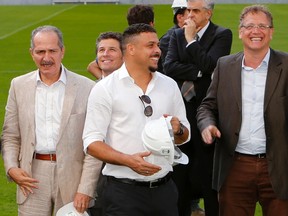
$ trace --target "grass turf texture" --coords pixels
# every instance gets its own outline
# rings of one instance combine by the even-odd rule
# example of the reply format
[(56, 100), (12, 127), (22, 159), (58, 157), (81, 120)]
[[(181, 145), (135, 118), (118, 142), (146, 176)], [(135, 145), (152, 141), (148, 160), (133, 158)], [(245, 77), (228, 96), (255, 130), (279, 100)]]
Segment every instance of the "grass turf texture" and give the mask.
[[(31, 30), (41, 25), (55, 25), (63, 31), (66, 53), (63, 63), (68, 69), (87, 76), (94, 79), (86, 70), (88, 63), (95, 58), (95, 41), (99, 33), (107, 31), (117, 31), (122, 32), (127, 26), (126, 15), (128, 8), (132, 5), (81, 5), (67, 4), (65, 5), (33, 6), (0, 6), (0, 18), (1, 22), (0, 35), (0, 45), (1, 49), (0, 56), (0, 127), (2, 128), (6, 101), (11, 79), (16, 76), (23, 74), (35, 69), (35, 66), (29, 53), (30, 39)], [(222, 26), (230, 28), (233, 32), (233, 37), (232, 54), (242, 50), (242, 45), (237, 33), (239, 14), (245, 5), (241, 4), (223, 4), (216, 5), (212, 19), (213, 22)], [(275, 34), (270, 47), (279, 50), (288, 51), (288, 44), (286, 38), (288, 34), (288, 28), (287, 15), (284, 14), (288, 9), (288, 4), (275, 4), (268, 5), (274, 17)], [(17, 207), (15, 199), (15, 191), (16, 187), (14, 183), (7, 183), (2, 160), (0, 160), (0, 216), (12, 216), (17, 215)], [(160, 38), (173, 24), (171, 5), (154, 5), (155, 17), (155, 27)], [(255, 215), (260, 216), (261, 212), (258, 205)]]

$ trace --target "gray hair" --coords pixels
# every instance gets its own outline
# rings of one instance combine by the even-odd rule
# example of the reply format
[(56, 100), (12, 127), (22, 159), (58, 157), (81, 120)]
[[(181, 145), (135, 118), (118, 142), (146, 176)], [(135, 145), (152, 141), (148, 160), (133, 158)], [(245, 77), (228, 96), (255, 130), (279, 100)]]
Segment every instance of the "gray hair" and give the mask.
[[(205, 8), (209, 10), (213, 10), (214, 8), (215, 2), (212, 0), (202, 0), (205, 4), (206, 5)], [(198, 1), (200, 0), (187, 0), (187, 2), (193, 2)]]
[(46, 26), (41, 26), (33, 30), (31, 34), (30, 48), (33, 49), (35, 45), (34, 44), (34, 38), (37, 33), (42, 32), (55, 32), (57, 34), (58, 38), (58, 44), (61, 49), (64, 47), (63, 36), (62, 32), (57, 27), (48, 25), (44, 25)]

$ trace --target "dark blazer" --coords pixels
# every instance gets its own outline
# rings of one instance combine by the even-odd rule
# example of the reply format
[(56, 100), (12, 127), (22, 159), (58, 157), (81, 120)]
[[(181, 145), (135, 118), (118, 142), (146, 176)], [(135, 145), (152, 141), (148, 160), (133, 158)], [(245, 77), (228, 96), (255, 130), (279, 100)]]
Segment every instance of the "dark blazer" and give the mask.
[[(188, 119), (191, 127), (191, 140), (187, 144), (180, 147), (182, 151), (188, 155), (189, 159), (189, 164), (185, 166), (178, 165), (174, 168), (173, 177), (179, 192), (179, 198), (178, 203), (179, 215), (186, 215), (188, 209), (190, 216), (191, 195), (195, 198), (203, 197), (205, 205), (205, 215), (217, 215), (218, 207), (217, 192), (212, 189), (212, 177), (214, 145), (204, 145), (199, 131), (197, 127), (197, 122), (196, 117), (197, 109), (206, 95), (207, 90), (211, 82), (211, 75), (216, 65), (218, 59), (222, 56), (230, 54), (232, 42), (232, 33), (230, 29), (219, 27), (211, 22), (200, 40), (191, 44), (186, 49), (187, 43), (184, 33), (184, 30), (179, 28), (174, 30), (170, 39), (168, 51), (164, 64), (164, 73), (174, 79), (178, 84), (180, 89), (184, 81), (193, 81), (195, 86), (196, 96), (189, 102), (184, 101), (185, 103), (187, 119)], [(202, 77), (198, 77), (199, 70), (203, 73)]]
[[(184, 30), (179, 28), (174, 31), (170, 39), (168, 52), (164, 64), (164, 73), (177, 81), (180, 88), (182, 85), (183, 81), (188, 80), (194, 81), (196, 95), (196, 99), (202, 101), (211, 82), (211, 75), (216, 65), (218, 59), (223, 56), (230, 54), (232, 42), (232, 33), (230, 29), (223, 28), (210, 22), (208, 27), (199, 42), (195, 42), (191, 44), (186, 48), (187, 44), (184, 33)], [(203, 74), (202, 78), (197, 77), (200, 70)]]
[(161, 57), (158, 62), (158, 67), (157, 71), (164, 73), (163, 72), (164, 68), (163, 70), (165, 60), (168, 50), (170, 38), (172, 34), (175, 29), (180, 28), (178, 25), (175, 25), (171, 28), (159, 39), (160, 45), (159, 44), (161, 51)]
[[(209, 125), (216, 125), (219, 129), (221, 133), (221, 138), (216, 141), (214, 160), (213, 177), (213, 188), (219, 191), (229, 173), (239, 136), (241, 126), (242, 116), (241, 85), (241, 67), (243, 56), (243, 52), (233, 55), (224, 57), (220, 59), (214, 72), (214, 76), (206, 97), (199, 108), (197, 116), (200, 132)], [(269, 173), (273, 189), (279, 198), (284, 199), (288, 199), (288, 62), (288, 54), (276, 51), (271, 49), (266, 84), (264, 100), (264, 117), (266, 137), (266, 152), (267, 156)]]

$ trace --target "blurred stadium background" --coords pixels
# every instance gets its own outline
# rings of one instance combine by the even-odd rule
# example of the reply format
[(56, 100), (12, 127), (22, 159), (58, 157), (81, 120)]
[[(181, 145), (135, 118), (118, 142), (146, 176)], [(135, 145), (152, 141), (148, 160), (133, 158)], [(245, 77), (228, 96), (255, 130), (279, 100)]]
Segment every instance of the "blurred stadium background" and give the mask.
[[(122, 32), (127, 26), (126, 16), (128, 8), (133, 5), (121, 4), (125, 1), (119, 0), (119, 4), (58, 4), (52, 5), (52, 1), (47, 1), (49, 5), (39, 5), (39, 4), (47, 0), (28, 0), (20, 1), (29, 4), (37, 2), (38, 5), (1, 5), (8, 2), (13, 3), (19, 2), (18, 0), (0, 0), (0, 74), (0, 127), (2, 128), (6, 102), (11, 79), (17, 76), (28, 72), (36, 68), (29, 53), (30, 39), (31, 30), (41, 25), (54, 25), (60, 28), (64, 35), (64, 41), (66, 49), (66, 54), (63, 62), (65, 66), (71, 70), (94, 79), (86, 70), (88, 63), (95, 58), (95, 41), (97, 37), (101, 32), (110, 31), (115, 31)], [(242, 45), (237, 32), (240, 11), (248, 4), (217, 4), (211, 21), (223, 26), (230, 28), (233, 32), (233, 38), (232, 53), (242, 50)], [(288, 4), (271, 4), (267, 4), (273, 14), (275, 30), (274, 36), (271, 44), (272, 48), (284, 51), (288, 51), (288, 44), (287, 40), (288, 30), (287, 12), (288, 8)], [(17, 207), (15, 199), (15, 184), (7, 182), (3, 166), (3, 162), (0, 158), (0, 216), (17, 216)], [(155, 27), (160, 38), (173, 24), (173, 15), (171, 7), (171, 1), (162, 1), (166, 4), (155, 4), (156, 0), (153, 3), (155, 15)], [(152, 1), (133, 1), (128, 1), (139, 4), (152, 4)], [(262, 215), (258, 209), (256, 215)], [(262, 3), (262, 1), (256, 1), (255, 3)], [(273, 0), (275, 3), (280, 1)]]

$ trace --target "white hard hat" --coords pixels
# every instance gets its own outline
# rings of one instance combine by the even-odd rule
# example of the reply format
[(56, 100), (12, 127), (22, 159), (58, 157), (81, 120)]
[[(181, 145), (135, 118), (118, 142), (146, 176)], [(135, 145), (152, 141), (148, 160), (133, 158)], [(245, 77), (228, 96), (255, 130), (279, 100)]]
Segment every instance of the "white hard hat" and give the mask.
[(171, 7), (173, 9), (173, 13), (176, 14), (178, 10), (183, 8), (187, 8), (187, 0), (174, 0)]
[(89, 216), (87, 212), (85, 211), (83, 214), (78, 212), (73, 205), (73, 202), (71, 202), (67, 204), (62, 207), (57, 211), (56, 216)]
[(142, 135), (142, 141), (145, 148), (146, 149), (156, 155), (160, 155), (164, 157), (168, 160), (171, 165), (174, 165), (179, 163), (183, 164), (187, 164), (189, 160), (187, 156), (176, 147), (174, 143), (174, 136), (171, 124), (170, 122), (172, 117), (170, 116), (166, 118), (162, 116), (158, 119), (147, 122), (143, 130)]

